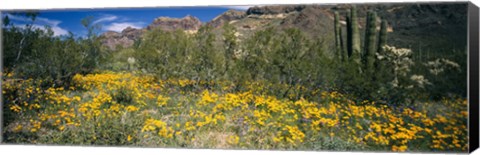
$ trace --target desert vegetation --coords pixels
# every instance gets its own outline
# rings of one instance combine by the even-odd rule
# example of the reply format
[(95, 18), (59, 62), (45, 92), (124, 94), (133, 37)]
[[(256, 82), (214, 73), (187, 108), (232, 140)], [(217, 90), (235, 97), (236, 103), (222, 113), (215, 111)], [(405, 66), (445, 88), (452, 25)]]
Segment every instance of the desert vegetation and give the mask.
[[(236, 27), (226, 21), (220, 28), (221, 34), (217, 35), (212, 26), (204, 25), (195, 33), (188, 33), (182, 30), (166, 31), (159, 28), (152, 28), (130, 47), (106, 48), (98, 35), (99, 25), (92, 24), (91, 17), (81, 21), (88, 33), (87, 37), (56, 36), (46, 27), (46, 31), (27, 26), (22, 28), (10, 23), (4, 17), (3, 38), (3, 77), (2, 81), (3, 109), (3, 140), (8, 143), (80, 145), (104, 145), (154, 147), (243, 149), (390, 151), (445, 151), (462, 152), (468, 150), (466, 82), (466, 49), (451, 49), (451, 55), (438, 54), (422, 57), (422, 52), (390, 44), (387, 29), (389, 23), (374, 11), (368, 11), (366, 19), (357, 18), (357, 11), (354, 5), (347, 13), (333, 12), (333, 24), (329, 34), (319, 34), (312, 38), (297, 28), (278, 29), (274, 26), (258, 30), (248, 37), (241, 37)], [(37, 13), (17, 13), (35, 20)], [(346, 24), (339, 23), (341, 18), (346, 20)]]

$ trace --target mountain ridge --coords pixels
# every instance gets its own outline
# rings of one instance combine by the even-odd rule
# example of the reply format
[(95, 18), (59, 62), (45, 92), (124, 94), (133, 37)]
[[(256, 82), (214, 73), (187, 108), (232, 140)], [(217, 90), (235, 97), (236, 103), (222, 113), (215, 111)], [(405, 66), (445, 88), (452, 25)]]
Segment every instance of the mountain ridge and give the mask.
[[(345, 14), (352, 4), (341, 4), (337, 5), (286, 5), (254, 6), (245, 11), (229, 10), (219, 15), (210, 21), (203, 23), (196, 17), (189, 15), (182, 18), (159, 17), (154, 19), (152, 23), (144, 28), (140, 29), (126, 28), (129, 30), (118, 33), (107, 32), (101, 35), (103, 39), (102, 43), (110, 48), (120, 45), (123, 47), (130, 47), (135, 40), (139, 39), (144, 32), (158, 28), (162, 30), (169, 31), (180, 29), (188, 33), (193, 34), (202, 26), (212, 26), (217, 35), (223, 31), (219, 28), (227, 22), (235, 26), (237, 30), (241, 33), (243, 37), (247, 37), (255, 32), (272, 26), (279, 29), (298, 28), (312, 39), (319, 38), (329, 39), (333, 34), (333, 11), (338, 11), (341, 15), (341, 22), (345, 23)], [(462, 48), (461, 45), (466, 44), (466, 38), (461, 38), (458, 32), (466, 32), (466, 10), (467, 3), (455, 2), (450, 3), (408, 4), (357, 4), (360, 29), (362, 30), (365, 23), (365, 15), (368, 10), (373, 10), (377, 12), (379, 17), (388, 21), (389, 29), (389, 42), (402, 47), (425, 48), (440, 46), (453, 40), (460, 40), (459, 43), (454, 43), (451, 48)], [(441, 44), (436, 44), (428, 41), (430, 38), (439, 39)]]

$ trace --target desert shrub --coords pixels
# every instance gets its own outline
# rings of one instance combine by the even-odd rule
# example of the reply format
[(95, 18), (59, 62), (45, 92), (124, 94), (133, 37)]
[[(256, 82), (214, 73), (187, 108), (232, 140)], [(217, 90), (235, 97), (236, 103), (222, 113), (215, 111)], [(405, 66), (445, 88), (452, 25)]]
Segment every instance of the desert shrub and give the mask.
[(223, 58), (219, 50), (215, 45), (216, 38), (212, 31), (212, 27), (208, 26), (202, 26), (198, 31), (198, 32), (194, 37), (194, 51), (191, 52), (191, 58), (189, 59), (192, 71), (193, 69), (192, 79), (209, 81), (214, 80), (219, 78), (223, 68), (222, 64)]
[(421, 72), (425, 73), (426, 78), (430, 80), (432, 84), (427, 86), (427, 89), (429, 93), (428, 99), (440, 100), (444, 97), (466, 97), (467, 93), (467, 66), (466, 53), (453, 51), (450, 57), (442, 57), (436, 56), (437, 58), (424, 62), (421, 62), (422, 68)]
[(42, 31), (38, 29), (34, 29), (33, 24), (35, 20), (38, 13), (33, 12), (23, 13), (16, 13), (12, 12), (11, 14), (21, 16), (27, 17), (31, 21), (26, 24), (23, 28), (15, 26), (10, 20), (8, 16), (4, 16), (2, 20), (3, 20), (2, 30), (3, 30), (2, 48), (3, 52), (3, 65), (6, 72), (12, 71), (12, 69), (16, 63), (20, 63), (25, 60), (20, 58), (26, 55), (31, 55), (30, 49), (34, 41), (38, 38)]
[[(327, 81), (329, 80), (328, 75), (332, 75), (329, 66), (332, 61), (323, 52), (323, 45), (321, 39), (317, 41), (312, 41), (305, 36), (300, 30), (292, 28), (290, 29), (280, 30), (273, 28), (268, 28), (257, 32), (242, 42), (240, 53), (235, 58), (235, 72), (232, 78), (238, 81), (237, 85), (251, 81), (263, 82), (272, 85), (285, 85), (285, 88), (273, 88), (269, 90), (271, 94), (280, 97), (287, 97), (287, 94), (297, 94), (289, 97), (299, 98), (305, 97), (315, 89), (329, 85)], [(303, 87), (301, 91), (295, 87)]]
[[(89, 31), (89, 35), (85, 39), (77, 38), (71, 33), (65, 36), (54, 36), (53, 32), (50, 27), (45, 27), (45, 30), (39, 29), (29, 25), (23, 28), (16, 27), (13, 24), (3, 27), (5, 41), (4, 42), (5, 47), (4, 49), (5, 61), (4, 68), (7, 73), (13, 72), (15, 76), (10, 78), (15, 78), (26, 79), (30, 78), (39, 79), (44, 79), (44, 85), (62, 86), (69, 87), (71, 79), (76, 73), (90, 73), (97, 67), (101, 60), (102, 56), (100, 52), (100, 44), (94, 32), (94, 27), (89, 25), (89, 21), (85, 21), (84, 25)], [(32, 19), (32, 23), (35, 19), (35, 18)]]
[(108, 55), (104, 61), (104, 63), (100, 66), (99, 67), (100, 70), (121, 71), (137, 71), (138, 69), (138, 63), (136, 59), (135, 58), (135, 52), (136, 54), (135, 48), (131, 47), (127, 48), (122, 48), (118, 47), (120, 48), (116, 48), (116, 50), (108, 50), (107, 53)]
[(145, 72), (157, 75), (158, 77), (163, 79), (170, 78), (188, 77), (193, 73), (188, 69), (189, 65), (188, 62), (191, 62), (192, 57), (191, 57), (190, 53), (193, 52), (193, 39), (184, 32), (180, 30), (172, 32), (168, 32), (157, 28), (145, 34), (139, 46), (136, 50), (135, 58), (140, 66)]
[(340, 88), (344, 93), (355, 95), (360, 100), (369, 100), (376, 101), (381, 103), (398, 104), (412, 103), (425, 93), (426, 93), (426, 87), (432, 84), (422, 73), (414, 72), (412, 68), (420, 66), (411, 58), (412, 52), (410, 49), (398, 48), (386, 45), (383, 49), (384, 53), (382, 54), (377, 53), (376, 57), (377, 65), (374, 72), (368, 71), (362, 71), (355, 62), (348, 62), (341, 65), (338, 70), (339, 78), (337, 81)]
[(114, 101), (118, 102), (116, 103), (125, 104), (132, 103), (133, 101), (133, 95), (130, 90), (125, 87), (120, 87), (120, 88), (116, 90), (117, 91), (111, 93), (111, 95)]

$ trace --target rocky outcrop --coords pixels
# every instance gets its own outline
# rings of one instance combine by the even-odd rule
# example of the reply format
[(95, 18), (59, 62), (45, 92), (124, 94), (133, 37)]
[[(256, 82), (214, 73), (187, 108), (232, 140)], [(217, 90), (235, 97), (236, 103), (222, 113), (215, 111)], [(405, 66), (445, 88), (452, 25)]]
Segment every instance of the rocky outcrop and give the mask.
[(468, 32), (466, 27), (467, 23), (467, 3), (457, 2), (453, 2), (449, 3), (430, 3), (426, 4), (418, 3), (413, 3), (381, 5), (380, 4), (372, 5), (359, 5), (359, 18), (365, 18), (366, 10), (375, 10), (380, 18), (386, 19), (393, 32), (389, 33), (389, 37), (388, 43), (400, 47), (409, 47), (417, 51), (427, 49), (463, 49), (467, 41), (465, 36)]
[[(400, 47), (408, 47), (425, 49), (435, 47), (443, 47), (446, 45), (453, 45), (444, 49), (455, 48), (462, 48), (466, 42), (466, 37), (463, 35), (467, 33), (466, 25), (467, 17), (466, 3), (432, 4), (391, 4), (358, 4), (357, 6), (360, 30), (364, 27), (365, 15), (368, 10), (374, 10), (380, 18), (388, 20), (389, 36), (388, 43)], [(333, 23), (333, 11), (337, 11), (341, 14), (340, 23), (345, 24), (345, 15), (352, 4), (342, 4), (338, 5), (288, 5), (258, 6), (252, 7), (245, 11), (229, 10), (205, 24), (216, 28), (221, 27), (224, 23), (229, 23), (236, 27), (244, 37), (254, 34), (255, 31), (261, 30), (267, 27), (273, 27), (281, 29), (286, 28), (297, 28), (304, 32), (308, 36), (312, 37), (329, 38), (329, 35), (333, 35), (332, 31)], [(109, 47), (114, 47), (118, 45), (125, 47), (133, 45), (136, 39), (140, 38), (143, 31), (148, 31), (157, 28), (167, 31), (171, 31), (180, 29), (187, 33), (191, 34), (195, 33), (202, 25), (199, 19), (189, 15), (183, 18), (177, 18), (161, 17), (157, 18), (149, 25), (143, 29), (139, 29), (128, 28), (121, 32), (108, 32), (103, 35), (106, 39), (103, 42)], [(222, 34), (222, 29), (213, 29), (218, 38)]]
[(307, 34), (326, 34), (330, 32), (333, 28), (333, 14), (325, 8), (321, 8), (314, 6), (307, 6), (297, 13), (289, 15), (283, 20), (280, 22), (281, 27), (290, 28), (294, 28), (292, 27), (298, 28), (303, 31)]
[(274, 6), (257, 6), (249, 8), (246, 13), (248, 15), (260, 15), (275, 14), (288, 13), (293, 12), (297, 12), (302, 10), (307, 6), (303, 5), (276, 5)]
[(211, 21), (206, 24), (206, 25), (211, 26), (215, 28), (221, 27), (223, 24), (228, 22), (241, 19), (245, 17), (246, 15), (246, 13), (242, 11), (233, 10), (229, 10), (224, 13), (216, 17)]
[(143, 33), (144, 30), (140, 29), (130, 28), (132, 27), (128, 27), (122, 31), (121, 34), (129, 39), (135, 40), (140, 38)]
[(108, 31), (101, 35), (101, 41), (103, 45), (112, 50), (115, 50), (119, 46), (124, 48), (132, 46), (135, 42), (141, 38), (142, 34), (146, 31), (158, 28), (165, 31), (173, 31), (178, 29), (183, 30), (188, 34), (192, 34), (196, 32), (200, 28), (202, 24), (198, 18), (189, 15), (183, 18), (175, 18), (161, 17), (157, 18), (149, 25), (143, 29), (137, 29), (128, 27), (121, 32)]
[(106, 32), (100, 36), (102, 44), (108, 48), (112, 50), (118, 49), (117, 48), (117, 46), (120, 46), (124, 48), (132, 46), (136, 40), (138, 40), (141, 36), (143, 31), (140, 29), (136, 29), (129, 27), (128, 27), (121, 32), (122, 33), (111, 31)]
[(151, 24), (147, 26), (147, 30), (151, 30), (155, 28), (160, 28), (161, 30), (168, 31), (173, 31), (179, 29), (186, 31), (195, 31), (199, 29), (202, 25), (201, 21), (197, 18), (193, 16), (189, 15), (185, 16), (187, 17), (182, 18), (178, 18), (160, 17), (155, 19)]

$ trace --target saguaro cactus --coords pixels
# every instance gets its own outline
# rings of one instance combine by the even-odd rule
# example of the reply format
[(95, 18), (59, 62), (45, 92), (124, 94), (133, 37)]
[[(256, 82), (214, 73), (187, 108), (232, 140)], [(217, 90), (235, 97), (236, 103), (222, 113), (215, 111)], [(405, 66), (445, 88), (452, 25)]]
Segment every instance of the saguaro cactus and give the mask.
[(382, 19), (380, 34), (378, 38), (378, 42), (376, 41), (377, 37), (377, 21), (377, 14), (373, 11), (369, 11), (367, 14), (367, 19), (365, 29), (365, 38), (364, 42), (363, 51), (361, 49), (359, 28), (358, 24), (357, 11), (356, 6), (352, 6), (347, 12), (346, 19), (347, 24), (346, 28), (347, 32), (346, 50), (344, 50), (343, 42), (341, 32), (341, 27), (339, 23), (339, 19), (337, 11), (335, 13), (335, 35), (336, 47), (337, 51), (345, 52), (345, 54), (342, 54), (344, 59), (348, 59), (360, 64), (364, 64), (364, 69), (367, 70), (373, 71), (377, 65), (376, 58), (376, 53), (382, 53), (382, 47), (386, 45), (387, 35), (387, 21)]
[(361, 61), (360, 60), (361, 47), (360, 46), (360, 36), (359, 32), (358, 27), (357, 13), (356, 6), (352, 6), (352, 7), (350, 10), (350, 15), (348, 18), (347, 30), (348, 48), (348, 52), (350, 59), (352, 59), (357, 62)]
[[(377, 47), (377, 54), (382, 55), (384, 54), (383, 48), (386, 44), (387, 40), (387, 22), (386, 20), (382, 20), (380, 29), (378, 42)], [(384, 68), (380, 61), (375, 61), (375, 68), (380, 71)]]
[(379, 37), (377, 51), (380, 54), (384, 53), (383, 52), (383, 46), (385, 46), (387, 41), (387, 22), (386, 20), (382, 20), (381, 25)]
[(373, 71), (374, 64), (375, 58), (375, 52), (376, 52), (375, 48), (376, 28), (377, 27), (376, 20), (376, 13), (370, 10), (367, 14), (367, 20), (365, 30), (364, 50), (362, 57), (362, 61), (365, 68), (365, 71), (370, 72), (368, 71)]
[(351, 24), (350, 9), (347, 13), (346, 18), (346, 24), (347, 28), (346, 26), (347, 36), (347, 44), (346, 42), (347, 50), (347, 54), (348, 58), (351, 58), (352, 54), (352, 38), (351, 33), (352, 35), (351, 28)]
[(345, 56), (343, 50), (343, 46), (342, 29), (339, 21), (340, 19), (339, 14), (336, 10), (334, 13), (334, 22), (335, 40), (336, 52), (336, 56), (342, 60), (346, 60), (346, 54)]

